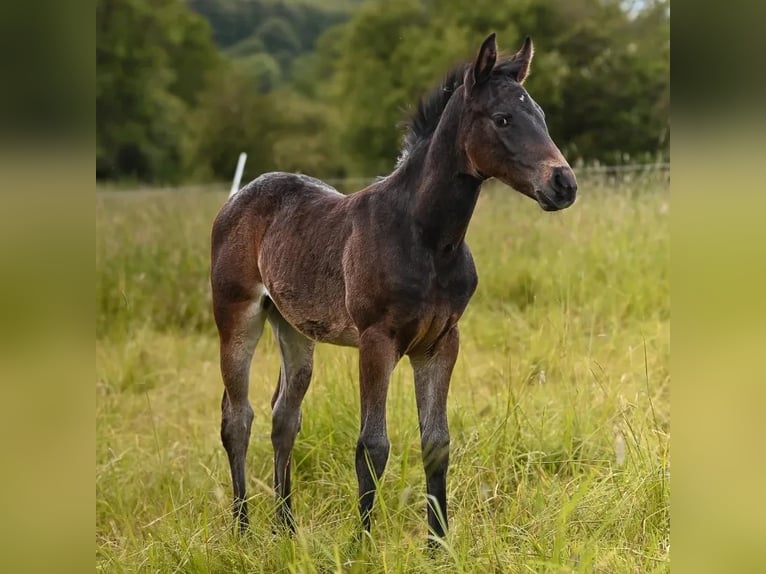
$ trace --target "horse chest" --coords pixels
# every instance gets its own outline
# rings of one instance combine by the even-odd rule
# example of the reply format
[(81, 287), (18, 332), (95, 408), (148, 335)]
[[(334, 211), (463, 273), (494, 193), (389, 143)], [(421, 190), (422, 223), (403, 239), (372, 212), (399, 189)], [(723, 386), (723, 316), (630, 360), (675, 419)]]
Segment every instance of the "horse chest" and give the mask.
[(467, 305), (473, 292), (471, 277), (457, 276), (451, 275), (443, 276), (437, 275), (430, 282), (429, 289), (425, 292), (424, 303), (448, 313), (457, 313), (461, 314)]
[(404, 353), (419, 353), (425, 351), (456, 324), (462, 315), (477, 285), (477, 279), (472, 259), (466, 257), (440, 269), (438, 265), (431, 266), (427, 272), (423, 272), (416, 278), (410, 274), (410, 281), (403, 283), (395, 296), (391, 306), (396, 309), (395, 315), (397, 319), (394, 329), (399, 333), (399, 345)]
[(406, 287), (407, 294), (421, 307), (437, 309), (441, 312), (451, 314), (456, 313), (460, 315), (466, 307), (476, 288), (478, 282), (475, 268), (471, 254), (467, 247), (464, 243), (458, 252), (447, 258), (429, 257), (419, 263), (413, 262), (406, 267), (410, 270), (406, 273), (407, 280), (402, 282)]
[(402, 321), (394, 328), (398, 335), (399, 347), (403, 354), (420, 354), (425, 352), (457, 323), (466, 307), (467, 298), (456, 298), (452, 292), (444, 293), (440, 288), (438, 296), (430, 297), (417, 307), (410, 307), (407, 314), (402, 316)]

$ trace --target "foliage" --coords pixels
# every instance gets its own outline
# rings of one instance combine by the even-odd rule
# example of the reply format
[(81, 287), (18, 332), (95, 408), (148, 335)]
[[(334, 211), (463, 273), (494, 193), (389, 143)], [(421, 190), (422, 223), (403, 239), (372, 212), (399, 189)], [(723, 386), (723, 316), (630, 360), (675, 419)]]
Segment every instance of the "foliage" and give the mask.
[[(268, 53), (263, 52), (259, 52), (237, 59), (236, 64), (240, 70), (254, 80), (253, 90), (258, 94), (270, 92), (276, 88), (282, 81), (282, 70), (278, 61)], [(247, 93), (242, 96), (247, 97)]]
[(248, 168), (255, 173), (267, 172), (273, 164), (273, 144), (278, 125), (275, 110), (275, 104), (272, 99), (259, 93), (256, 88), (256, 80), (248, 74), (230, 72), (218, 81), (212, 82), (200, 98), (200, 105), (190, 117), (194, 135), (189, 154), (189, 171), (195, 174), (197, 179), (207, 180), (232, 173), (240, 152), (248, 152)]
[[(254, 150), (255, 165), (248, 172), (294, 169), (320, 177), (381, 175), (390, 171), (399, 152), (402, 121), (419, 96), (436, 83), (454, 63), (471, 59), (482, 38), (491, 30), (497, 32), (501, 48), (510, 54), (528, 33), (538, 47), (527, 89), (545, 110), (551, 134), (571, 161), (617, 163), (667, 158), (669, 147), (669, 6), (665, 0), (642, 2), (640, 9), (627, 10), (621, 0), (519, 0), (511, 2), (476, 0), (469, 5), (457, 0), (339, 0), (328, 3), (299, 0), (156, 0), (97, 0), (97, 179), (136, 179), (157, 183), (229, 178), (238, 152)], [(236, 126), (235, 115), (246, 112)]]
[(275, 23), (290, 36), (289, 42), (292, 49), (301, 50), (310, 50), (319, 36), (325, 29), (345, 18), (349, 9), (360, 2), (351, 0), (346, 2), (337, 0), (320, 2), (267, 0), (188, 0), (189, 7), (209, 20), (214, 30), (214, 39), (221, 47), (228, 48), (255, 36), (260, 38), (266, 43), (265, 37), (281, 42), (280, 38), (272, 34), (275, 28)]
[(183, 147), (189, 134), (186, 113), (195, 105), (208, 73), (218, 65), (219, 57), (212, 42), (208, 23), (174, 0), (97, 0), (97, 94), (96, 98), (97, 128), (96, 175), (98, 179), (128, 178), (171, 181), (182, 179)]
[(259, 572), (669, 572), (669, 553), (669, 197), (666, 183), (643, 179), (616, 185), (583, 177), (581, 197), (571, 210), (545, 215), (534, 202), (500, 185), (483, 190), (468, 235), (481, 281), (461, 323), (461, 350), (450, 391), (451, 465), (448, 482), (452, 521), (446, 547), (432, 558), (425, 551), (425, 492), (411, 371), (405, 359), (395, 371), (389, 393), (388, 425), (392, 447), (375, 512), (372, 538), (361, 546), (353, 541), (358, 522), (353, 451), (359, 428), (356, 351), (320, 344), (293, 460), (293, 483), (298, 532), (294, 539), (274, 534), (269, 399), (279, 371), (278, 351), (269, 330), (257, 350), (251, 373), (250, 395), (255, 414), (247, 464), (252, 536), (242, 539), (231, 533), (229, 469), (218, 431), (221, 385), (208, 282), (210, 224), (226, 193), (107, 193), (97, 196), (96, 487), (96, 558), (98, 571)]
[(337, 126), (339, 122), (339, 114), (337, 109), (320, 101), (307, 99), (291, 91), (284, 90), (275, 94), (280, 126), (273, 150), (274, 164), (281, 170), (317, 174), (321, 174), (325, 177), (340, 177), (344, 175), (343, 159), (337, 154)]

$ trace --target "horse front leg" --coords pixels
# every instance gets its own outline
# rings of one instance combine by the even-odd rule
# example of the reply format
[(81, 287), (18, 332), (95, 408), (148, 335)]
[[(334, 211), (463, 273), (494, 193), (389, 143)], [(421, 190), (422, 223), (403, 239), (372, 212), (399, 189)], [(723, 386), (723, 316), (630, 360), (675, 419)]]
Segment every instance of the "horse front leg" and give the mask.
[[(449, 330), (427, 354), (411, 358), (414, 374), (416, 398), (421, 436), (421, 449), (427, 485), (427, 518), (430, 533), (435, 537), (443, 538), (448, 528), (446, 488), (446, 479), (449, 463), (449, 449), (450, 441), (447, 417), (447, 397), (451, 377), (459, 349), (459, 334), (457, 326)], [(436, 544), (436, 539), (429, 537), (432, 547)]]
[(387, 434), (386, 417), (386, 401), (390, 376), (399, 358), (395, 342), (382, 331), (367, 328), (360, 337), (359, 354), (361, 412), (361, 430), (356, 449), (356, 471), (358, 480), (359, 510), (363, 528), (369, 532), (371, 524), (371, 514), (375, 496), (376, 484), (382, 476), (389, 456), (390, 444)]

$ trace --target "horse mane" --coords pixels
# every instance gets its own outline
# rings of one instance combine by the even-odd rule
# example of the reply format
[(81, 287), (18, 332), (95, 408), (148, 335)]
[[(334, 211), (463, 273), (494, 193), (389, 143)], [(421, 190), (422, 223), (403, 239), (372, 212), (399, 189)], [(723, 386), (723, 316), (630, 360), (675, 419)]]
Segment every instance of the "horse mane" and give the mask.
[[(420, 99), (414, 112), (405, 124), (406, 128), (402, 149), (397, 164), (401, 164), (422, 143), (428, 141), (433, 134), (449, 101), (454, 93), (464, 82), (465, 72), (471, 64), (463, 63), (452, 68), (443, 79), (441, 84), (431, 89), (425, 96)], [(512, 75), (515, 63), (512, 57), (497, 62), (493, 70), (493, 75)]]
[(416, 108), (406, 125), (407, 129), (400, 159), (409, 156), (419, 144), (429, 139), (434, 132), (449, 101), (453, 94), (464, 82), (464, 75), (468, 64), (461, 64), (452, 68), (443, 79), (440, 85), (433, 88), (423, 97), (419, 100)]

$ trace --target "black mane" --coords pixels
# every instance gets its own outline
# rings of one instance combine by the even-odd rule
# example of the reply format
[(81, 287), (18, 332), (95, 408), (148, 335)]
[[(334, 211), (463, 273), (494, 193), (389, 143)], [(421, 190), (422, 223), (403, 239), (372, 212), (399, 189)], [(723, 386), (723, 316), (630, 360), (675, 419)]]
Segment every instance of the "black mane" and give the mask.
[(464, 83), (464, 75), (468, 64), (461, 64), (453, 68), (444, 78), (441, 84), (434, 88), (419, 101), (416, 109), (408, 123), (401, 156), (406, 157), (422, 142), (427, 141), (434, 132), (440, 120), (442, 114), (455, 90)]
[[(417, 146), (431, 137), (439, 123), (442, 114), (454, 92), (464, 83), (465, 73), (470, 64), (456, 65), (444, 78), (440, 85), (434, 88), (419, 101), (416, 109), (407, 123), (407, 128), (400, 157), (400, 162), (414, 151)], [(493, 75), (512, 75), (516, 63), (512, 57), (497, 62), (493, 71)]]

